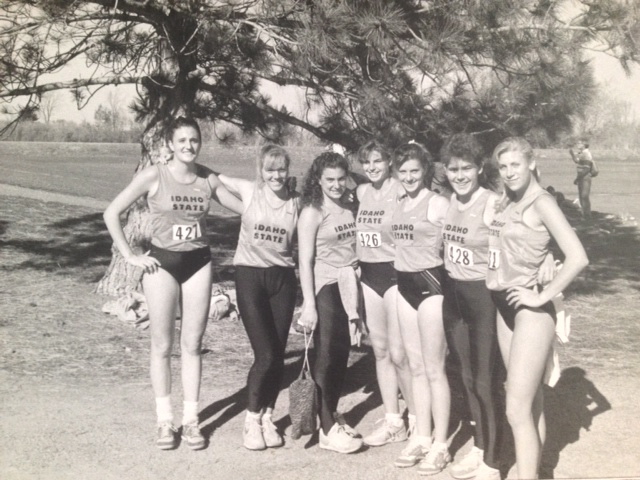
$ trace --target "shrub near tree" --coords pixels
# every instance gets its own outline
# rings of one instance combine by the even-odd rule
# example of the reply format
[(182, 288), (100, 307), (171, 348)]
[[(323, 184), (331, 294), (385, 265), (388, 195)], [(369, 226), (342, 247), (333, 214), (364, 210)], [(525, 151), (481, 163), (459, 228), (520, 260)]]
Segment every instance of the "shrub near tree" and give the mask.
[[(441, 138), (457, 131), (480, 132), (488, 139), (540, 129), (552, 137), (571, 128), (571, 115), (587, 105), (593, 89), (592, 71), (582, 52), (594, 46), (620, 58), (624, 67), (638, 60), (637, 32), (639, 12), (635, 2), (577, 0), (489, 2), (458, 0), (409, 1), (403, 0), (320, 0), (305, 2), (291, 0), (203, 1), (73, 0), (14, 0), (0, 3), (3, 20), (0, 24), (0, 99), (21, 99), (20, 107), (6, 106), (17, 120), (35, 115), (44, 92), (71, 88), (80, 104), (99, 86), (135, 83), (140, 94), (133, 108), (144, 128), (139, 169), (164, 159), (162, 133), (168, 118), (185, 113), (215, 122), (225, 122), (277, 142), (285, 135), (287, 125), (299, 126), (325, 142), (338, 143), (351, 150), (370, 137), (386, 138), (392, 146), (413, 138), (437, 149)], [(297, 114), (277, 104), (266, 93), (270, 84), (303, 92), (304, 107)], [(139, 202), (129, 214), (127, 234), (145, 239), (145, 201)], [(83, 59), (88, 67), (87, 75), (67, 81), (53, 81), (47, 74), (75, 68), (76, 59)], [(125, 273), (114, 267), (100, 285), (100, 292), (115, 293), (126, 284)]]

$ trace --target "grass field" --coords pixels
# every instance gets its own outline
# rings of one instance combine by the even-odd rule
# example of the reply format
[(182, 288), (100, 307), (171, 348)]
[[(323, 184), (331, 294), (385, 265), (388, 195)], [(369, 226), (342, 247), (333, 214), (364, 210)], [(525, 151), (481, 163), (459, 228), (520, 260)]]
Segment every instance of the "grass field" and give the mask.
[[(105, 201), (111, 200), (129, 181), (137, 164), (141, 147), (135, 144), (95, 144), (0, 142), (0, 182), (32, 188), (89, 197)], [(615, 154), (594, 150), (594, 157), (598, 161), (601, 174), (593, 181), (592, 194), (592, 208), (597, 211), (621, 215), (629, 214), (640, 220), (640, 154)], [(201, 162), (215, 170), (234, 176), (253, 178), (253, 168), (257, 147), (217, 148), (204, 145), (200, 158)], [(572, 183), (575, 176), (575, 169), (566, 150), (544, 150), (537, 153), (543, 184), (551, 185), (572, 199), (576, 197), (576, 188)], [(292, 147), (288, 149), (293, 157), (292, 174), (301, 180), (304, 172), (320, 148)]]
[[(414, 470), (399, 471), (390, 466), (402, 445), (366, 450), (357, 455), (336, 457), (313, 447), (315, 440), (290, 441), (282, 450), (249, 456), (240, 446), (241, 415), (246, 407), (244, 380), (253, 356), (240, 323), (224, 321), (209, 324), (204, 343), (202, 411), (201, 419), (212, 444), (201, 456), (182, 448), (168, 455), (155, 451), (152, 442), (152, 402), (148, 377), (148, 333), (100, 312), (105, 299), (91, 293), (109, 263), (111, 244), (98, 207), (50, 202), (45, 194), (31, 198), (4, 195), (0, 184), (0, 400), (0, 479), (128, 479), (325, 478), (347, 474), (353, 479), (417, 478)], [(552, 185), (569, 198), (564, 208), (587, 250), (591, 264), (567, 292), (566, 305), (573, 318), (571, 341), (560, 350), (563, 374), (556, 388), (547, 390), (548, 437), (543, 462), (549, 478), (639, 477), (637, 399), (640, 394), (640, 322), (636, 321), (640, 305), (640, 235), (627, 213), (639, 218), (639, 160), (599, 156), (601, 175), (594, 181), (593, 203), (597, 221), (591, 226), (580, 221), (574, 206), (573, 166), (563, 151), (539, 151), (544, 185)], [(0, 144), (0, 182), (101, 200), (106, 203), (127, 183), (136, 164), (138, 148), (134, 145)], [(346, 392), (340, 406), (348, 421), (367, 434), (382, 414), (370, 348), (366, 346), (352, 352)], [(233, 175), (252, 177), (254, 148), (203, 152), (206, 164)], [(286, 387), (299, 371), (302, 341), (294, 334), (289, 341), (285, 384), (275, 411), (281, 428), (288, 428)], [(216, 217), (212, 223), (218, 259), (231, 256), (235, 243), (238, 222)], [(316, 149), (292, 149), (297, 161), (293, 174), (300, 176)], [(469, 431), (460, 432), (453, 441), (451, 453), (468, 449)], [(173, 372), (179, 392), (179, 362), (173, 362)], [(229, 269), (219, 270), (220, 277), (229, 278)], [(444, 472), (434, 479), (450, 479)]]

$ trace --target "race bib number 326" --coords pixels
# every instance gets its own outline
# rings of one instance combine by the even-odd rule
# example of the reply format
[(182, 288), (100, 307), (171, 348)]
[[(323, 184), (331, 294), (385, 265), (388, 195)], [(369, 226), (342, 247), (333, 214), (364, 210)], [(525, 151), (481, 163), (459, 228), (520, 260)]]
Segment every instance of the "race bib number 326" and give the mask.
[(382, 243), (381, 236), (380, 232), (363, 232), (359, 231), (358, 234), (358, 238), (361, 246), (363, 247), (376, 248), (380, 247)]
[(187, 241), (194, 240), (202, 236), (201, 228), (199, 222), (191, 225), (173, 225), (172, 229), (173, 237), (173, 241)]

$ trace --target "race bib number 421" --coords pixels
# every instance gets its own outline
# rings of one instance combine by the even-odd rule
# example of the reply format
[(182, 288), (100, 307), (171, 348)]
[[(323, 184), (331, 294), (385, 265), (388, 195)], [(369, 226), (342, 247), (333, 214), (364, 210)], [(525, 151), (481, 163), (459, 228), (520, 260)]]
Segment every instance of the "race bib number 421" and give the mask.
[(447, 253), (449, 258), (450, 262), (464, 266), (474, 266), (473, 252), (472, 251), (457, 245), (449, 244)]
[(359, 231), (358, 234), (358, 238), (361, 246), (363, 247), (376, 248), (380, 247), (382, 243), (381, 236), (380, 232), (363, 232)]
[(173, 225), (172, 229), (173, 237), (173, 241), (187, 241), (194, 240), (202, 236), (201, 228), (199, 222), (191, 225)]

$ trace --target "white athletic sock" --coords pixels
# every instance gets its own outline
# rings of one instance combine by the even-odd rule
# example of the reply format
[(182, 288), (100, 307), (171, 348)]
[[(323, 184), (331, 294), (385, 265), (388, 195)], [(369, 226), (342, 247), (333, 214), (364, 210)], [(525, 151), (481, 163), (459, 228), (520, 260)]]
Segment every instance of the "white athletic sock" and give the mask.
[(173, 415), (170, 396), (163, 397), (155, 397), (156, 407), (156, 411), (158, 423), (169, 422), (173, 422)]
[(447, 450), (448, 448), (448, 446), (446, 442), (443, 442), (433, 441), (431, 448), (436, 450), (438, 451), (443, 450)]
[(187, 425), (193, 423), (198, 423), (198, 401), (183, 401), (183, 419), (182, 424)]
[(253, 422), (260, 421), (263, 415), (262, 412), (252, 413), (254, 412), (247, 411), (245, 422)]
[(396, 427), (403, 423), (402, 416), (398, 413), (386, 413), (385, 415), (385, 419), (387, 423)]
[(411, 428), (415, 426), (416, 424), (416, 416), (413, 414), (408, 413), (408, 420), (409, 428)]
[(432, 439), (430, 436), (418, 435), (417, 434), (412, 437), (415, 443), (417, 443), (423, 447), (426, 448), (431, 447), (432, 443)]

